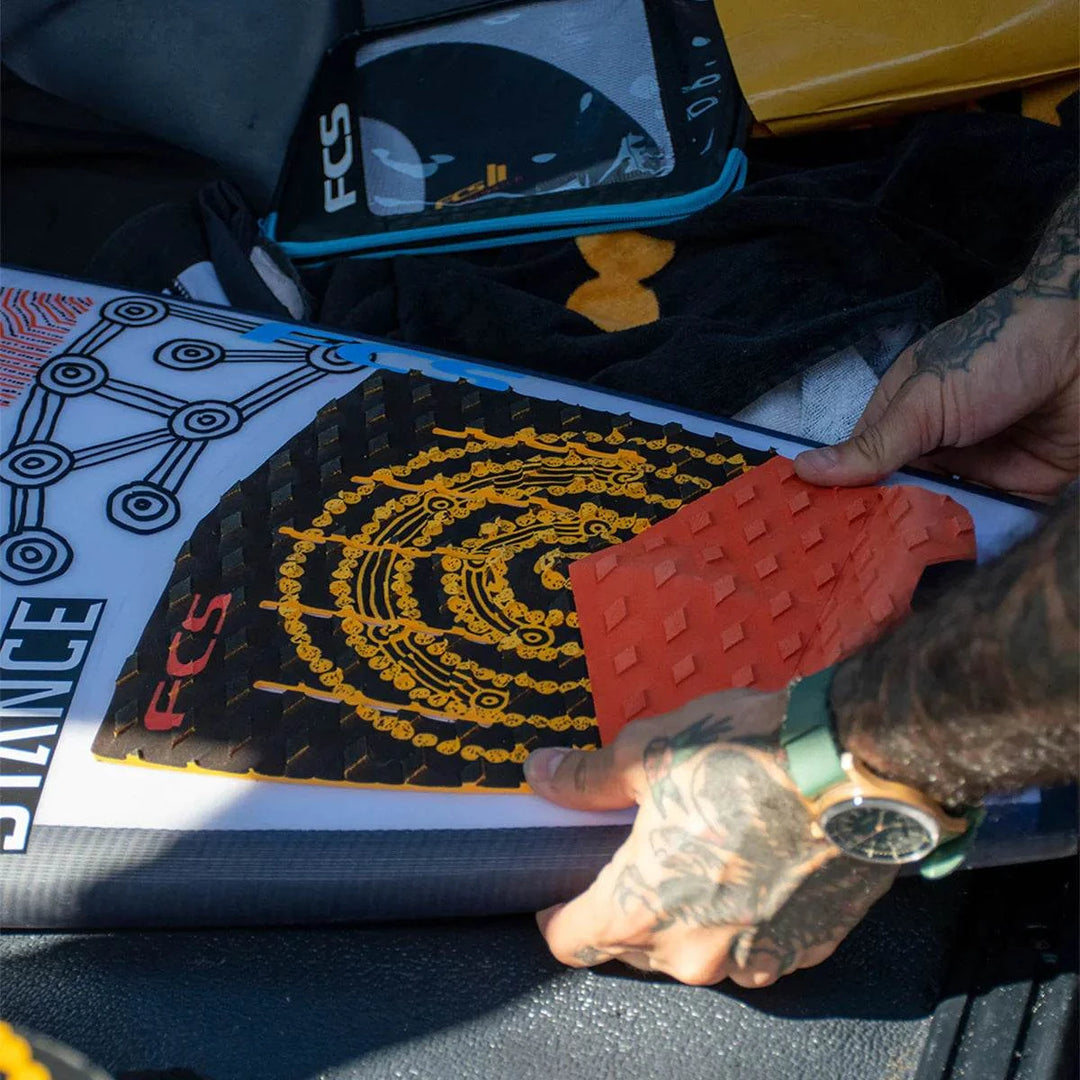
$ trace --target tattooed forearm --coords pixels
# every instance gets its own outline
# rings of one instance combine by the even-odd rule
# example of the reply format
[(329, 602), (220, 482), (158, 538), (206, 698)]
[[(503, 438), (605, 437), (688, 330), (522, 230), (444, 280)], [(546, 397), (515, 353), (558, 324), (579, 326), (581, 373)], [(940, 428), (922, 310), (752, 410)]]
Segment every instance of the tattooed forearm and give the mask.
[(1080, 652), (1078, 501), (1075, 490), (1062, 501), (1039, 531), (992, 564), (978, 568), (926, 611), (911, 615), (900, 627), (839, 666), (833, 685), (832, 700), (841, 744), (882, 775), (912, 784), (949, 805), (973, 804), (989, 793), (1066, 782), (1077, 775), (1080, 752)]
[[(915, 784), (950, 804), (972, 803), (992, 791), (1067, 780), (1077, 767), (1077, 531), (1075, 495), (1050, 521), (1043, 532), (992, 566), (977, 570), (968, 583), (940, 600), (933, 611), (914, 615), (894, 633), (841, 666), (832, 690), (841, 739), (860, 757), (883, 774)], [(1076, 379), (1078, 323), (1075, 303), (1080, 295), (1080, 206), (1075, 189), (1054, 214), (1027, 268), (1019, 278), (960, 317), (930, 332), (914, 349), (915, 368), (908, 382), (930, 373), (943, 380), (967, 370), (982, 346), (1005, 334), (1008, 321), (1020, 306), (1037, 312), (1047, 335), (1008, 348), (1012, 363), (1036, 363), (1042, 354), (1067, 361), (1056, 365), (1064, 378)], [(1070, 430), (1068, 406), (1063, 406), (1062, 431)], [(1060, 472), (1069, 474), (1065, 457)]]
[(983, 300), (966, 313), (931, 330), (912, 349), (915, 365), (911, 378), (930, 373), (943, 381), (951, 372), (967, 370), (975, 356), (983, 346), (995, 341), (1023, 299), (1032, 298), (1043, 300), (1077, 300), (1080, 296), (1080, 203), (1075, 189), (1056, 211), (1048, 226), (1032, 259), (1020, 277)]

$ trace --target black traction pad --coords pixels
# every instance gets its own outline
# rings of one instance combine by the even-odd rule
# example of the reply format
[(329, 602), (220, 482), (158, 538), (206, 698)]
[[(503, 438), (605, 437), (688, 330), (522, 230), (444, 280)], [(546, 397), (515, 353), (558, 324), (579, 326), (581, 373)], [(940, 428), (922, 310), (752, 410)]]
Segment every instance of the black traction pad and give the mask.
[(725, 436), (704, 437), (603, 412), (406, 374), (377, 372), (321, 414), (245, 480), (230, 489), (182, 547), (166, 589), (123, 671), (93, 749), (100, 758), (261, 778), (429, 789), (519, 790), (527, 752), (546, 745), (597, 746), (598, 736), (568, 574), (569, 561), (628, 538), (693, 498), (771, 456), (741, 447)]

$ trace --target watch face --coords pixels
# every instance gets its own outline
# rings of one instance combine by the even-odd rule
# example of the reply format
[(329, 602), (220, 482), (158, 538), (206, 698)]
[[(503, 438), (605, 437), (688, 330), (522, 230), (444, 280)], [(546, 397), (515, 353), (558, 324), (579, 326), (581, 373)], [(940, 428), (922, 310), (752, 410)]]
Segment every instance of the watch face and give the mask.
[(857, 798), (831, 806), (821, 814), (821, 825), (829, 840), (847, 855), (864, 861), (883, 864), (899, 864), (915, 861), (930, 853), (937, 846), (940, 830), (932, 816), (911, 806), (888, 799)]

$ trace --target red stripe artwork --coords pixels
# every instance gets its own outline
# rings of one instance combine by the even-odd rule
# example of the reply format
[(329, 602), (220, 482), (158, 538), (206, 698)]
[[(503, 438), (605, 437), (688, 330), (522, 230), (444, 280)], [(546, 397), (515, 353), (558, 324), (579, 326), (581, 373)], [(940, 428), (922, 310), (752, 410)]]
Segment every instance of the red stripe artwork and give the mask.
[(10, 288), (0, 289), (0, 408), (10, 405), (33, 379), (40, 366), (53, 355), (81, 315), (92, 307), (92, 299)]

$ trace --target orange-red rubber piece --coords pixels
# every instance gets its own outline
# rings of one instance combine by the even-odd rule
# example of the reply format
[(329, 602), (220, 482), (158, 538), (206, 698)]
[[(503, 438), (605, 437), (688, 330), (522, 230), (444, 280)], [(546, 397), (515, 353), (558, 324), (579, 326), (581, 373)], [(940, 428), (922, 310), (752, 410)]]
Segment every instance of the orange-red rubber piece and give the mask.
[(799, 480), (789, 459), (777, 457), (699, 498), (632, 539), (573, 563), (570, 572), (602, 742), (608, 744), (627, 722), (667, 711), (704, 694), (736, 687), (779, 689), (798, 674), (811, 674), (845, 656), (906, 613), (923, 570), (934, 563), (975, 558), (974, 526), (967, 510), (949, 498), (914, 487), (819, 488)]

